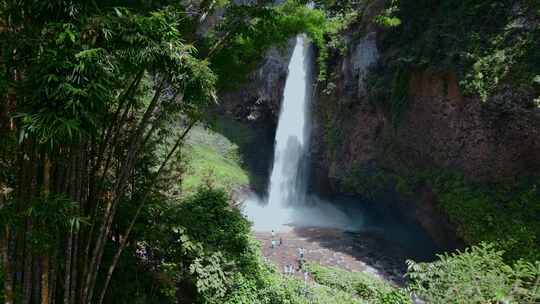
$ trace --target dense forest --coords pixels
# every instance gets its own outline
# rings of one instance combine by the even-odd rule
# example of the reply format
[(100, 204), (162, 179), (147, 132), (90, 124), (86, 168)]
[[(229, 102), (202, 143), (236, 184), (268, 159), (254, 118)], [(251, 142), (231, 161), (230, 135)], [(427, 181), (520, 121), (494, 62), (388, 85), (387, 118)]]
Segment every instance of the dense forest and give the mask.
[[(540, 303), (540, 2), (533, 0), (508, 1), (468, 0), (320, 0), (316, 1), (152, 0), (0, 0), (0, 302), (8, 304), (195, 303)], [(273, 264), (274, 230), (270, 246), (257, 234), (243, 212), (241, 193), (265, 189), (267, 181), (251, 170), (274, 147), (258, 143), (268, 133), (272, 144), (281, 100), (241, 99), (255, 92), (254, 74), (262, 84), (274, 74), (258, 72), (274, 51), (287, 63), (292, 53), (292, 39), (303, 33), (311, 43), (315, 57), (313, 72), (314, 119), (311, 186), (335, 194), (346, 194), (400, 212), (426, 230), (441, 249), (428, 261), (401, 260), (404, 273), (395, 282), (366, 271), (352, 271), (335, 264), (300, 258), (300, 275), (284, 275), (280, 265)], [(286, 77), (276, 76), (279, 84), (268, 89), (281, 97)], [(447, 129), (436, 124), (447, 121)]]

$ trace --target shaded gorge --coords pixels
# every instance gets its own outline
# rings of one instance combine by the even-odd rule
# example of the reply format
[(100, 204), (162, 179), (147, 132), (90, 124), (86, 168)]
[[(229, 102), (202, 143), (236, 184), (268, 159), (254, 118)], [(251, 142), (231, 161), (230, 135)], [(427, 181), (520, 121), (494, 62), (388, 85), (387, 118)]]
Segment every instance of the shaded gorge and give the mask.
[[(275, 139), (273, 164), (268, 185), (267, 192), (262, 194), (250, 193), (244, 197), (243, 212), (252, 223), (254, 232), (270, 232), (287, 233), (294, 230), (301, 234), (310, 228), (337, 230), (347, 234), (355, 240), (352, 252), (356, 251), (361, 259), (379, 267), (399, 268), (404, 273), (404, 259), (410, 259), (426, 261), (433, 260), (439, 249), (425, 231), (415, 222), (407, 218), (396, 209), (392, 209), (376, 202), (370, 202), (353, 197), (339, 196), (324, 199), (308, 191), (311, 120), (313, 71), (313, 54), (309, 41), (301, 34), (296, 39), (296, 45), (289, 64), (289, 72), (285, 87)], [(313, 236), (307, 234), (302, 236), (308, 239)], [(324, 240), (314, 240), (324, 244)]]

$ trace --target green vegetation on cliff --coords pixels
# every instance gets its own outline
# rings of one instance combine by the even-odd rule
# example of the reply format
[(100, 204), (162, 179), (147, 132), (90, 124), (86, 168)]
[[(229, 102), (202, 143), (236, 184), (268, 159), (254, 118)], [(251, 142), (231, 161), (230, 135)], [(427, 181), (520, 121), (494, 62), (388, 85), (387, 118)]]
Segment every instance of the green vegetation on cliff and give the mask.
[(403, 198), (410, 200), (419, 199), (417, 194), (428, 189), (435, 194), (436, 204), (439, 212), (448, 216), (451, 223), (456, 227), (458, 235), (469, 245), (473, 245), (488, 242), (493, 244), (494, 248), (504, 252), (503, 256), (507, 261), (512, 262), (522, 259), (532, 262), (540, 261), (540, 249), (538, 245), (540, 233), (540, 222), (538, 216), (540, 209), (540, 191), (539, 180), (535, 178), (525, 179), (519, 182), (509, 181), (488, 184), (471, 181), (460, 174), (444, 172), (439, 170), (425, 171), (410, 171), (405, 176), (378, 170), (366, 168), (353, 170), (345, 176), (342, 191), (359, 194), (374, 201), (382, 199), (390, 192), (394, 191)]
[[(455, 162), (449, 154), (465, 152), (445, 147), (437, 148), (437, 142), (451, 136), (443, 134), (439, 137), (433, 135), (426, 141), (418, 139), (422, 133), (433, 131), (421, 129), (413, 122), (424, 118), (409, 116), (407, 130), (400, 132), (400, 122), (409, 109), (411, 94), (423, 95), (427, 100), (417, 101), (417, 113), (429, 116), (428, 111), (438, 112), (438, 119), (448, 119), (438, 131), (464, 132), (452, 124), (458, 124), (451, 109), (455, 106), (462, 110), (462, 104), (445, 105), (444, 98), (449, 98), (447, 80), (443, 78), (440, 95), (442, 107), (432, 107), (418, 103), (429, 103), (435, 88), (419, 87), (428, 84), (417, 80), (416, 87), (412, 88), (411, 76), (427, 70), (437, 73), (456, 73), (461, 93), (467, 97), (466, 102), (483, 102), (478, 119), (487, 124), (487, 129), (499, 130), (506, 127), (500, 119), (506, 115), (514, 115), (525, 120), (531, 120), (540, 99), (540, 53), (537, 48), (540, 37), (540, 4), (536, 1), (508, 1), (460, 0), (424, 1), (395, 0), (391, 1), (368, 1), (353, 8), (339, 1), (322, 1), (337, 11), (358, 10), (363, 18), (341, 32), (354, 41), (349, 44), (359, 43), (369, 29), (377, 34), (377, 47), (381, 55), (379, 62), (371, 67), (365, 82), (367, 96), (333, 96), (332, 92), (343, 77), (336, 68), (334, 78), (327, 82), (321, 98), (329, 98), (321, 103), (318, 114), (324, 127), (325, 152), (334, 174), (342, 191), (359, 194), (374, 200), (395, 190), (411, 200), (426, 187), (434, 192), (438, 211), (447, 216), (465, 242), (470, 245), (484, 241), (493, 242), (496, 248), (505, 251), (504, 258), (509, 262), (522, 258), (533, 262), (539, 259), (540, 223), (538, 219), (540, 199), (538, 172), (523, 172), (532, 178), (503, 179), (497, 176), (485, 177), (483, 182), (463, 177), (463, 172), (441, 165)], [(340, 158), (354, 148), (346, 147), (347, 132), (356, 132), (358, 121), (349, 116), (351, 109), (371, 118), (367, 113), (383, 114), (384, 118), (372, 123), (368, 121), (361, 127), (377, 127), (372, 141), (359, 139), (361, 143), (371, 144), (376, 151), (362, 154), (370, 163), (342, 164)], [(407, 146), (408, 135), (402, 132), (414, 132), (410, 136), (418, 142), (435, 143), (428, 148)], [(346, 60), (355, 60), (351, 54), (342, 54), (334, 48), (332, 60), (339, 62), (340, 56), (349, 56)], [(491, 121), (488, 112), (500, 115)], [(394, 126), (394, 131), (386, 127), (388, 121)], [(352, 93), (346, 88), (339, 88), (342, 93)], [(536, 122), (522, 128), (536, 128)], [(456, 139), (456, 144), (471, 144)], [(458, 171), (448, 175), (447, 170)], [(526, 136), (536, 136), (534, 131)], [(479, 160), (466, 159), (471, 163)]]
[(390, 27), (383, 43), (384, 47), (397, 50), (393, 58), (396, 64), (417, 68), (432, 68), (443, 71), (457, 72), (461, 81), (460, 84), (465, 94), (479, 96), (485, 101), (505, 90), (512, 90), (520, 94), (529, 94), (529, 103), (540, 96), (540, 83), (536, 80), (540, 73), (540, 56), (537, 43), (540, 39), (540, 5), (537, 1), (523, 0), (518, 1), (446, 0), (435, 3), (431, 1), (418, 1), (401, 0), (389, 2), (392, 8), (390, 14), (401, 21), (401, 26)]
[(535, 262), (540, 260), (540, 249), (538, 245), (540, 241), (540, 223), (537, 218), (540, 211), (540, 181), (524, 181), (515, 186), (511, 183), (507, 184), (501, 183), (489, 185), (483, 185), (479, 183), (469, 182), (464, 178), (454, 175), (439, 175), (429, 179), (440, 203), (440, 207), (457, 227), (459, 235), (469, 244), (477, 244), (484, 241), (492, 242), (498, 250), (504, 250), (506, 260), (514, 261), (521, 259)]

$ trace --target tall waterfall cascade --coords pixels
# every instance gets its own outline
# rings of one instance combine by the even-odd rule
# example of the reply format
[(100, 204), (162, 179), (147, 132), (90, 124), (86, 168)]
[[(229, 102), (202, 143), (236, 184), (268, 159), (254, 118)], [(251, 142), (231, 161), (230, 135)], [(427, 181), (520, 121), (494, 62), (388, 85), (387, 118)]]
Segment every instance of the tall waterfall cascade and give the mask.
[(253, 229), (257, 232), (286, 232), (294, 228), (328, 228), (343, 231), (368, 232), (400, 244), (420, 257), (426, 252), (434, 252), (430, 238), (418, 228), (393, 216), (391, 211), (382, 212), (375, 208), (377, 204), (362, 202), (346, 197), (332, 197), (330, 201), (322, 200), (316, 195), (307, 191), (310, 147), (311, 117), (310, 112), (314, 104), (312, 100), (313, 69), (314, 61), (309, 40), (303, 35), (299, 35), (288, 67), (289, 71), (285, 86), (275, 138), (273, 164), (266, 198), (251, 194), (244, 203), (244, 213), (253, 224)]
[(342, 211), (312, 195), (307, 195), (309, 142), (311, 125), (310, 116), (312, 89), (312, 66), (314, 62), (310, 43), (305, 35), (299, 35), (296, 39), (296, 44), (289, 65), (289, 71), (285, 87), (275, 139), (274, 160), (268, 190), (268, 196), (264, 198), (253, 196), (248, 198), (245, 203), (244, 212), (254, 225), (256, 231), (287, 230), (292, 227), (307, 226), (346, 228), (351, 221)]
[(310, 70), (311, 58), (309, 52), (309, 41), (301, 34), (297, 38), (296, 45), (289, 66), (289, 72), (285, 87), (275, 139), (274, 159), (268, 192), (268, 201), (269, 205), (284, 204), (294, 204), (305, 201), (307, 179), (307, 175), (305, 162), (308, 151), (310, 127), (309, 109), (311, 79)]

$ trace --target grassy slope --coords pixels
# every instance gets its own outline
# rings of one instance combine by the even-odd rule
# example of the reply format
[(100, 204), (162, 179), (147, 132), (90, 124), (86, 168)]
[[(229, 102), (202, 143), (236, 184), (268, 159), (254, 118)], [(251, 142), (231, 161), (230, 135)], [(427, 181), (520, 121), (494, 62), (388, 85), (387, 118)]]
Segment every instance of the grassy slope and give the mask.
[(238, 146), (233, 143), (220, 134), (202, 126), (197, 126), (191, 131), (187, 140), (187, 145), (185, 152), (187, 163), (187, 171), (182, 186), (183, 191), (187, 194), (192, 193), (200, 186), (210, 181), (214, 186), (226, 189), (230, 191), (238, 187), (244, 186), (249, 184), (249, 175), (243, 167), (241, 159), (238, 153)]

